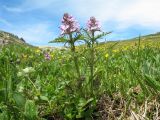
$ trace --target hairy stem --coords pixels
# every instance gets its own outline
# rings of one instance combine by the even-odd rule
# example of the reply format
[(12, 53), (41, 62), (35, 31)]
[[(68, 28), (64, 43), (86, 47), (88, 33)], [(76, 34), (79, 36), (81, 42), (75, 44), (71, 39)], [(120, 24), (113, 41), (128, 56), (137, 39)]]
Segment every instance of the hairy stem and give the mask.
[(92, 93), (93, 95), (93, 86), (94, 72), (94, 32), (92, 32), (92, 36), (91, 45), (91, 52), (90, 50), (91, 54), (90, 67), (90, 82)]
[(71, 48), (72, 54), (73, 52), (73, 57), (76, 70), (78, 78), (80, 78), (80, 72), (78, 62), (78, 57), (76, 55), (75, 47), (74, 42), (72, 36), (72, 34), (69, 34), (70, 42)]

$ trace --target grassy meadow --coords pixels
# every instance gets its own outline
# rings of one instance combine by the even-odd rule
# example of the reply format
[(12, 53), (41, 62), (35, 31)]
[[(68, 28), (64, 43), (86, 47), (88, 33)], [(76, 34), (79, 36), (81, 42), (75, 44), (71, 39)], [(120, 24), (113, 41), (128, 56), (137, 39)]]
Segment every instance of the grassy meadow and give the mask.
[[(0, 120), (76, 120), (117, 120), (115, 119), (124, 120), (157, 120), (160, 115), (159, 90), (160, 92), (160, 40), (157, 33), (157, 35), (141, 37), (133, 40), (114, 42), (109, 42), (101, 44), (97, 44), (94, 46), (94, 62), (90, 55), (90, 50), (84, 45), (76, 47), (74, 55), (70, 49), (42, 49), (41, 48), (18, 44), (9, 44), (1, 47), (0, 50)], [(73, 55), (78, 59), (77, 63), (79, 68), (79, 77), (77, 74)], [(90, 73), (91, 63), (94, 63), (92, 74)]]

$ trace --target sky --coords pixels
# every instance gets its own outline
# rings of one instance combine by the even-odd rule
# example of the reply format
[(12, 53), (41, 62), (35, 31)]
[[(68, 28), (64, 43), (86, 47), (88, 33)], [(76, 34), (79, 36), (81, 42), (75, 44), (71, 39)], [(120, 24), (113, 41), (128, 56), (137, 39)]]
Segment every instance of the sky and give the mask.
[(160, 32), (160, 0), (0, 0), (0, 30), (2, 30), (13, 33), (25, 39), (27, 43), (38, 46), (48, 45), (59, 46), (56, 44), (51, 44), (47, 42), (53, 40), (60, 35), (61, 32), (59, 28), (61, 24), (61, 20), (64, 13), (68, 13), (72, 15), (77, 19), (81, 26), (85, 28), (87, 20), (92, 16), (95, 16), (100, 22), (102, 27), (101, 29), (106, 32), (113, 31), (112, 33), (108, 35), (105, 39), (110, 41), (111, 40), (121, 40), (139, 36), (140, 35), (144, 35), (152, 33)]

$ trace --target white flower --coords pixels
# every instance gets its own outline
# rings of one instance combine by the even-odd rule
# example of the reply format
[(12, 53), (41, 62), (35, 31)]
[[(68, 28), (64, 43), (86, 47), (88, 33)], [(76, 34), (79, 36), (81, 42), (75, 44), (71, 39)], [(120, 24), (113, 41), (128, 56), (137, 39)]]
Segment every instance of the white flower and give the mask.
[(35, 71), (34, 68), (30, 67), (26, 67), (25, 69), (22, 69), (22, 71), (18, 72), (17, 76), (19, 77), (23, 76), (27, 76), (28, 74), (34, 72)]
[(35, 71), (34, 68), (30, 67), (28, 67), (22, 70), (23, 72), (23, 73), (27, 74)]

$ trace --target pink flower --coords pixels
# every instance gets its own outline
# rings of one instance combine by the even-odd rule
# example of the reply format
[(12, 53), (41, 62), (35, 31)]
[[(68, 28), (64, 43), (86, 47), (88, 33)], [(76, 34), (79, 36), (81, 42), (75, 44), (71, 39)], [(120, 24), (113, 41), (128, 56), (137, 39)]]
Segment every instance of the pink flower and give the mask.
[(69, 34), (73, 32), (78, 32), (79, 30), (79, 25), (77, 21), (72, 17), (74, 16), (72, 16), (67, 13), (65, 13), (62, 20), (62, 26), (61, 24), (60, 28), (62, 32), (61, 34), (64, 35), (65, 34)]
[(92, 32), (96, 31), (100, 31), (100, 26), (99, 21), (97, 21), (95, 17), (90, 17), (90, 20), (88, 20), (87, 25), (87, 30)]
[(51, 58), (50, 54), (46, 53), (45, 52), (45, 56), (44, 54), (46, 60), (51, 60)]

